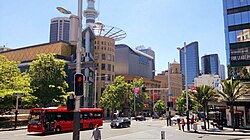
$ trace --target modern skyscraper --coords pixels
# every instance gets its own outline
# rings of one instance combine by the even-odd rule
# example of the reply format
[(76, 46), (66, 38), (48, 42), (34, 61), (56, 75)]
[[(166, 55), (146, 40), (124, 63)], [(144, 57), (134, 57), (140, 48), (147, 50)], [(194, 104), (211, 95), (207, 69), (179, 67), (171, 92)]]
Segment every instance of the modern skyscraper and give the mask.
[(223, 0), (224, 23), (225, 34), (226, 48), (227, 65), (231, 64), (231, 67), (245, 66), (249, 66), (250, 64), (250, 0)]
[(218, 54), (212, 54), (208, 55), (205, 55), (201, 57), (201, 64), (202, 74), (208, 74), (219, 75), (219, 66), (220, 64)]
[(69, 42), (69, 35), (70, 23), (70, 19), (66, 17), (55, 17), (57, 18), (53, 18), (51, 19), (50, 30), (50, 43), (53, 43), (58, 41), (62, 41)]
[(224, 65), (220, 65), (219, 75), (221, 79), (221, 80), (225, 80), (225, 66)]
[[(194, 85), (194, 78), (198, 76), (200, 71), (199, 70), (199, 59), (198, 42), (196, 41), (191, 43), (187, 45), (186, 46), (186, 51), (187, 73), (187, 83), (188, 87)], [(182, 85), (185, 86), (185, 64), (184, 51), (184, 47), (180, 49), (180, 60), (182, 76)]]

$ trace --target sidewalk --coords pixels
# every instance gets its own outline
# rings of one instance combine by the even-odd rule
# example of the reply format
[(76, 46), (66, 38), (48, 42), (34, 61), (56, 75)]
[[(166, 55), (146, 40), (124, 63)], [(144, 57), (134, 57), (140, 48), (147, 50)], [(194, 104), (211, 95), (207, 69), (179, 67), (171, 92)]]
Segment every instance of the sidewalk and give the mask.
[(198, 122), (197, 129), (196, 133), (193, 128), (192, 130), (190, 126), (190, 132), (193, 133), (204, 134), (219, 135), (227, 135), (242, 136), (250, 136), (250, 130), (242, 129), (235, 129), (235, 131), (233, 131), (233, 128), (223, 127), (223, 130), (220, 130), (216, 127), (212, 127), (214, 126), (210, 125), (210, 129), (206, 129), (208, 130), (206, 131), (200, 127), (205, 124), (202, 123), (204, 122)]
[(0, 132), (5, 131), (9, 131), (20, 130), (27, 129), (27, 126), (19, 126), (15, 129), (14, 127), (10, 128), (0, 128)]

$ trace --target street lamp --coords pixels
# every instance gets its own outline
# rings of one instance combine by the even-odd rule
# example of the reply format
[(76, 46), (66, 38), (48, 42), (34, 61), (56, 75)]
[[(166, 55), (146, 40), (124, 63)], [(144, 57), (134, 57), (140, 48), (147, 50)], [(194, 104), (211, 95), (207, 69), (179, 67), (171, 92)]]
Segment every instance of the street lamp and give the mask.
[[(76, 57), (76, 74), (81, 74), (81, 55), (82, 37), (82, 0), (78, 0), (78, 17), (77, 15), (78, 20), (77, 37)], [(79, 131), (80, 127), (80, 96), (76, 96), (75, 99), (74, 119), (73, 139), (74, 140), (79, 140), (80, 135)], [(57, 7), (57, 10), (62, 13), (65, 14), (71, 14), (71, 12), (70, 11), (65, 9), (61, 7)]]
[(97, 70), (95, 70), (95, 89), (94, 93), (95, 91), (94, 104), (94, 108), (98, 107), (97, 106), (97, 94), (96, 90), (97, 86), (96, 83), (97, 85), (97, 77), (106, 77), (109, 75), (103, 75), (97, 76)]
[[(184, 48), (183, 46), (184, 50), (184, 56), (185, 70), (185, 84), (186, 98), (186, 108), (187, 122), (187, 130), (189, 131), (190, 130), (189, 119), (189, 111), (188, 104), (189, 106), (188, 99), (188, 94), (187, 79), (187, 65), (186, 50), (186, 42), (184, 42)], [(176, 49), (180, 51), (182, 49), (179, 47)]]

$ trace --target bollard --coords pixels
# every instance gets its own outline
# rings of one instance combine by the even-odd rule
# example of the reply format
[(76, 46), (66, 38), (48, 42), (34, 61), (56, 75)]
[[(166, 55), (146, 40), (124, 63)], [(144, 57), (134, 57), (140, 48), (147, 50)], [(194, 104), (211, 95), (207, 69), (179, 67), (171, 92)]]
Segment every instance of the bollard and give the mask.
[(165, 138), (165, 131), (161, 131), (161, 140), (164, 140)]

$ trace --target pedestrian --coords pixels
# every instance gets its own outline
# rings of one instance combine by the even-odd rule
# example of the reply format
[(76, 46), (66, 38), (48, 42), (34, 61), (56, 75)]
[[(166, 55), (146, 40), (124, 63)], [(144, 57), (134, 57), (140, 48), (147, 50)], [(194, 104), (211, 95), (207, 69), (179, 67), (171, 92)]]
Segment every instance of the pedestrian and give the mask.
[(91, 140), (94, 136), (94, 140), (101, 140), (101, 132), (98, 127), (98, 123), (97, 125), (96, 123), (95, 128), (92, 133)]
[(181, 130), (181, 126), (180, 125), (181, 121), (180, 118), (177, 118), (177, 122), (179, 130)]
[(194, 116), (192, 116), (190, 120), (191, 124), (191, 129), (194, 123)]
[(181, 124), (182, 122), (182, 129), (184, 133), (185, 122), (183, 118)]

